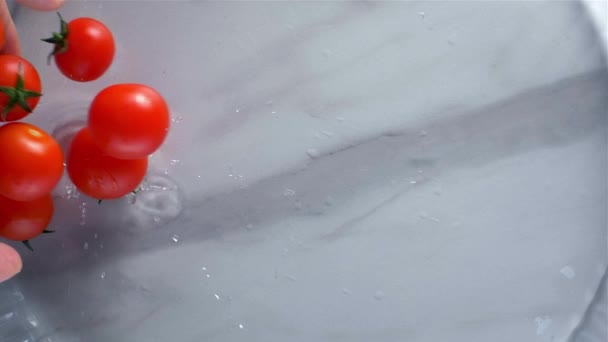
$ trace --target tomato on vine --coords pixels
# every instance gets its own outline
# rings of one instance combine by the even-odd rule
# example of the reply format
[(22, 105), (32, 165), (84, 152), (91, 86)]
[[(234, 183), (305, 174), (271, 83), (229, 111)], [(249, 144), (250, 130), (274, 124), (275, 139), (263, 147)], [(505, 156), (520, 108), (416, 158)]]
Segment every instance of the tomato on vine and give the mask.
[(34, 66), (28, 61), (20, 56), (8, 55), (0, 55), (0, 121), (13, 121), (21, 119), (31, 113), (38, 104), (41, 94), (41, 81), (38, 73)]
[(55, 62), (61, 73), (72, 80), (82, 82), (86, 82), (95, 80), (102, 76), (111, 65), (115, 54), (115, 44), (113, 36), (110, 30), (101, 22), (92, 18), (78, 18), (73, 20), (68, 23), (59, 15), (60, 21), (60, 32), (54, 32), (51, 38), (42, 39), (43, 41), (54, 45), (53, 50), (49, 56), (49, 63), (50, 58), (54, 56)]

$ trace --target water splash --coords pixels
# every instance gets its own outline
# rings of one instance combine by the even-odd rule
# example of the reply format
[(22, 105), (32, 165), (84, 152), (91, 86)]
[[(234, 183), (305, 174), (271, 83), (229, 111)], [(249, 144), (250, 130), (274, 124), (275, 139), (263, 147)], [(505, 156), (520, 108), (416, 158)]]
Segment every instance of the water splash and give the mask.
[(178, 217), (183, 209), (181, 191), (172, 179), (164, 175), (152, 174), (145, 179), (136, 195), (137, 199), (130, 207), (132, 214), (143, 221), (152, 219), (155, 223), (168, 222)]
[(80, 220), (79, 224), (80, 226), (84, 226), (86, 225), (86, 221), (87, 215), (86, 216), (87, 210), (87, 204), (86, 202), (82, 202), (79, 206), (80, 210)]

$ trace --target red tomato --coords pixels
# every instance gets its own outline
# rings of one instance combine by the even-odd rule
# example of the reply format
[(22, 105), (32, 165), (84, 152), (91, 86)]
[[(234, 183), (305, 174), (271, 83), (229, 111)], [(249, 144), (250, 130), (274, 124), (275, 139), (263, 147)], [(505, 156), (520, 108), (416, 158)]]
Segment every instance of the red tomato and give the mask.
[(53, 33), (52, 37), (47, 39), (43, 39), (43, 41), (54, 44), (52, 55), (54, 55), (56, 64), (60, 71), (67, 77), (75, 81), (84, 82), (91, 81), (96, 79), (103, 75), (110, 66), (113, 60), (115, 51), (115, 46), (114, 39), (111, 32), (104, 24), (97, 20), (90, 18), (78, 18), (66, 23), (60, 16), (61, 28), (60, 33)]
[(63, 173), (63, 154), (59, 145), (53, 137), (39, 128), (30, 124), (19, 122), (14, 122), (0, 127), (0, 144), (3, 148), (0, 154), (0, 195), (16, 201), (30, 201), (44, 197), (51, 192), (60, 179)]
[(147, 157), (159, 148), (165, 140), (170, 124), (169, 109), (163, 97), (155, 90), (147, 86), (138, 84), (117, 84), (104, 89), (95, 97), (89, 109), (88, 124), (95, 142), (107, 155), (121, 159), (137, 159)]
[(67, 168), (70, 178), (74, 184), (79, 190), (87, 195), (97, 199), (113, 199), (121, 197), (135, 190), (143, 180), (147, 170), (147, 166), (148, 162), (147, 158), (128, 160), (117, 159), (106, 155), (100, 150), (93, 140), (88, 128), (83, 128), (74, 138), (71, 144), (67, 159)]
[(25, 202), (13, 201), (0, 195), (0, 236), (11, 240), (22, 241), (31, 239), (41, 234), (46, 228), (52, 219), (54, 207), (51, 195), (47, 195), (39, 199), (33, 201)]
[(6, 42), (5, 31), (4, 25), (0, 25), (0, 48), (1, 50), (4, 46)]
[(28, 115), (38, 104), (41, 94), (41, 83), (39, 75), (34, 66), (22, 57), (10, 55), (0, 55), (0, 121), (13, 121), (18, 120)]

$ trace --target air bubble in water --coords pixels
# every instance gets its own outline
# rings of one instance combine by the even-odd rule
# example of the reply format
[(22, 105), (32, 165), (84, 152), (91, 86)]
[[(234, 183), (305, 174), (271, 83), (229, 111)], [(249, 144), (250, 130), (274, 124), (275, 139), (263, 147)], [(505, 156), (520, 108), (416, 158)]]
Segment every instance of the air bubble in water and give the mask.
[(88, 242), (85, 242), (83, 245), (83, 250), (87, 250), (89, 249), (89, 245)]
[(550, 317), (546, 316), (538, 316), (534, 318), (534, 322), (536, 325), (536, 334), (539, 336), (544, 334), (552, 324), (552, 320)]
[(568, 279), (572, 279), (574, 278), (576, 274), (574, 270), (571, 266), (564, 266), (560, 271), (560, 272), (564, 277)]
[(106, 272), (103, 272), (100, 274), (100, 278), (103, 279), (106, 277)]
[(173, 234), (171, 238), (172, 238), (172, 239), (176, 244), (179, 240), (179, 236), (177, 234)]
[(179, 115), (175, 115), (171, 117), (171, 119), (172, 123), (179, 123), (183, 121), (183, 116)]
[(385, 295), (383, 291), (379, 290), (374, 294), (374, 299), (378, 300), (379, 301), (384, 299)]
[(80, 207), (81, 212), (80, 217), (80, 226), (82, 226), (86, 225), (86, 220), (87, 204), (86, 202), (82, 202), (79, 207)]
[(316, 149), (312, 148), (306, 150), (306, 154), (311, 158), (314, 159), (319, 157), (320, 156), (320, 152)]

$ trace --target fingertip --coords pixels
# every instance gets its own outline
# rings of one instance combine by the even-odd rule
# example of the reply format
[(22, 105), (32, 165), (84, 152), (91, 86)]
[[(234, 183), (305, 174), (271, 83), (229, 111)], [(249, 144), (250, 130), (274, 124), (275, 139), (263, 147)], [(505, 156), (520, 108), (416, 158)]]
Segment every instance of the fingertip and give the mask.
[(20, 45), (17, 30), (12, 22), (6, 27), (5, 34), (5, 43), (1, 50), (2, 54), (18, 55), (22, 54), (21, 53)]
[(13, 21), (11, 17), (5, 1), (0, 1), (0, 25), (2, 25), (3, 37), (3, 43), (0, 47), (0, 53), (7, 54), (20, 55), (20, 48), (17, 31)]
[(18, 3), (27, 7), (35, 10), (46, 11), (51, 11), (56, 10), (63, 6), (65, 0), (17, 0)]
[(6, 244), (0, 243), (0, 282), (2, 282), (9, 279), (21, 271), (22, 267), (22, 261), (19, 255), (16, 250)]

